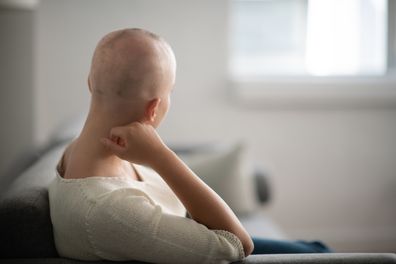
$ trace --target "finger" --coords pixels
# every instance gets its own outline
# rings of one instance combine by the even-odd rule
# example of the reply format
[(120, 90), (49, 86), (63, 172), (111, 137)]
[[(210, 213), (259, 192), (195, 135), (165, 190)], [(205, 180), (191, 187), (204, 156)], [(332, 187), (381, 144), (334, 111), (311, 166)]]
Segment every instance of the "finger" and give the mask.
[(110, 134), (110, 139), (116, 142), (117, 142), (117, 137), (124, 138), (126, 133), (126, 127), (113, 127), (112, 129), (111, 127)]
[(107, 138), (101, 138), (100, 141), (103, 144), (108, 148), (111, 150), (116, 154), (122, 154), (124, 152), (125, 148), (126, 147), (117, 144), (111, 140)]
[(125, 140), (124, 140), (121, 138), (119, 138), (119, 140), (118, 144), (123, 147), (126, 147), (126, 143)]

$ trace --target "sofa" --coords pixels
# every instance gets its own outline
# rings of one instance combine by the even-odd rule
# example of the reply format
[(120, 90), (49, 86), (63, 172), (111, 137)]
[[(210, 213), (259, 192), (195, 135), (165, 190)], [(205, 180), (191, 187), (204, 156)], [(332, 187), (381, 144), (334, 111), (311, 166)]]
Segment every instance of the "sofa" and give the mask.
[[(38, 263), (59, 264), (90, 263), (81, 261), (59, 257), (53, 240), (47, 188), (54, 176), (54, 169), (65, 147), (78, 133), (82, 125), (82, 119), (80, 118), (59, 129), (51, 138), (46, 145), (30, 151), (15, 163), (6, 174), (0, 177), (0, 263)], [(251, 158), (246, 153), (246, 145), (240, 142), (235, 144), (220, 144), (178, 145), (171, 146), (176, 153), (205, 181), (217, 192), (218, 192), (236, 213), (244, 226), (251, 235), (277, 239), (288, 239), (278, 226), (265, 215), (263, 208), (271, 200), (270, 181), (265, 170), (255, 167)], [(396, 263), (396, 253), (332, 253), (330, 254), (294, 254), (252, 255), (237, 263), (384, 263)], [(109, 261), (96, 261), (92, 263), (116, 263)], [(136, 261), (129, 261), (123, 263), (143, 263)]]

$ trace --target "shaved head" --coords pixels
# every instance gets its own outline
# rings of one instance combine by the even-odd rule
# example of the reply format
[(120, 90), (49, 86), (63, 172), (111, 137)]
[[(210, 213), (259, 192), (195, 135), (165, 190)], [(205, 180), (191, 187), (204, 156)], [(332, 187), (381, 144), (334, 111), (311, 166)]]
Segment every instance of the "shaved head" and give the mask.
[(173, 87), (175, 79), (176, 62), (172, 49), (165, 40), (151, 32), (141, 29), (122, 29), (110, 33), (104, 36), (99, 42), (95, 50), (93, 55), (89, 77), (89, 84), (92, 95), (92, 103), (98, 107), (105, 107), (107, 111), (117, 111), (117, 114), (127, 113), (135, 108), (148, 101), (154, 98), (160, 98), (165, 95)]

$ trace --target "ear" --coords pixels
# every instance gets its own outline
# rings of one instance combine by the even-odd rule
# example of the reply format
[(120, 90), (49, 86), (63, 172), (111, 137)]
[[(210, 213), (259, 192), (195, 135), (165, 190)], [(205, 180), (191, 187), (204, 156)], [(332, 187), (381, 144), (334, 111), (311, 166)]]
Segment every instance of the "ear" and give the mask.
[(155, 119), (157, 114), (158, 108), (160, 104), (161, 100), (160, 98), (156, 98), (149, 101), (146, 106), (145, 115), (145, 120), (150, 122), (154, 122)]
[(88, 75), (87, 81), (89, 90), (92, 95), (92, 90), (91, 85), (90, 76)]

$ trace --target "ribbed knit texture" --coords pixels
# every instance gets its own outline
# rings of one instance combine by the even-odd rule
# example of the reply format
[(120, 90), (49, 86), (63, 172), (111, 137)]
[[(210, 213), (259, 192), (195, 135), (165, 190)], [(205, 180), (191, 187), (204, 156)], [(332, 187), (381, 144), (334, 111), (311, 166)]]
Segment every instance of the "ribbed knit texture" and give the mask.
[(226, 263), (244, 258), (244, 252), (240, 240), (232, 233), (222, 230), (211, 230), (191, 219), (185, 217), (186, 211), (182, 204), (164, 181), (155, 171), (142, 166), (134, 165), (143, 181), (136, 181), (126, 177), (91, 177), (80, 179), (63, 179), (56, 170), (56, 176), (49, 188), (50, 211), (56, 247), (60, 256), (82, 260), (98, 260), (102, 259), (118, 261), (131, 260), (137, 260), (155, 263)]

